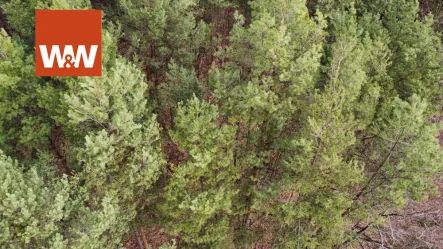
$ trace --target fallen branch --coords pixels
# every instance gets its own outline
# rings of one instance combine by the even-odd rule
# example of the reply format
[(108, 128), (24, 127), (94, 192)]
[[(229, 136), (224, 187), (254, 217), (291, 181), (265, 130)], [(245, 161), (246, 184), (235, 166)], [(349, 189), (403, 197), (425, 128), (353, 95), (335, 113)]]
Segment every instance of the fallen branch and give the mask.
[(145, 249), (149, 249), (149, 245), (147, 241), (146, 236), (143, 230), (141, 231), (141, 235)]

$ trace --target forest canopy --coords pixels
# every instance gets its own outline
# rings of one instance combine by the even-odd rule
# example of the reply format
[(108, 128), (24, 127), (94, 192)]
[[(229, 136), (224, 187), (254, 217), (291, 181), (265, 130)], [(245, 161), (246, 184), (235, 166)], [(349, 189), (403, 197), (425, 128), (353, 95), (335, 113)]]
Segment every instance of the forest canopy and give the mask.
[[(159, 229), (169, 235), (160, 248), (366, 248), (395, 245), (395, 241), (379, 240), (377, 228), (388, 223), (389, 214), (400, 210), (413, 201), (423, 201), (439, 192), (434, 182), (443, 172), (443, 154), (438, 141), (441, 111), (443, 60), (441, 38), (443, 7), (439, 1), (395, 0), (251, 0), (68, 0), (0, 0), (0, 248), (101, 248), (122, 248), (135, 234), (140, 248), (147, 246), (145, 231)], [(35, 13), (37, 9), (98, 9), (103, 11), (102, 54), (102, 77), (35, 77)]]

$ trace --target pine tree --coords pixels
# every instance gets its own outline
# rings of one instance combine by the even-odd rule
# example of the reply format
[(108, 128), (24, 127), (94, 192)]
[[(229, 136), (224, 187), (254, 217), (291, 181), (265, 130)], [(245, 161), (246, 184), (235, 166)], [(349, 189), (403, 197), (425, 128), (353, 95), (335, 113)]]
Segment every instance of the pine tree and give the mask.
[(15, 161), (7, 157), (0, 150), (0, 178), (1, 182), (0, 189), (0, 232), (0, 246), (3, 248), (28, 248), (32, 243), (34, 247), (42, 247), (56, 243), (61, 235), (61, 225), (66, 218), (69, 217), (72, 207), (70, 200), (70, 186), (68, 180), (65, 178), (58, 180), (55, 174), (47, 174), (49, 181), (44, 181), (37, 169), (38, 165), (33, 165), (29, 167), (24, 167), (20, 165)]
[(230, 224), (229, 214), (233, 212), (233, 207), (238, 198), (237, 194), (239, 190), (235, 188), (235, 182), (240, 179), (240, 173), (237, 168), (233, 167), (234, 161), (233, 143), (236, 130), (234, 127), (224, 124), (219, 127), (214, 123), (218, 116), (217, 106), (198, 100), (195, 96), (189, 101), (187, 106), (179, 106), (175, 123), (176, 129), (170, 133), (173, 139), (179, 144), (181, 149), (188, 152), (188, 159), (172, 169), (174, 174), (165, 190), (165, 202), (161, 207), (170, 220), (169, 228), (174, 232), (182, 232), (186, 241), (198, 244), (206, 243), (215, 246), (224, 240)]
[(0, 207), (0, 248), (59, 248), (114, 248), (113, 244), (120, 244), (120, 237), (103, 236), (107, 234), (120, 235), (121, 226), (126, 224), (122, 218), (122, 211), (116, 201), (108, 197), (103, 198), (100, 206), (93, 211), (82, 204), (86, 201), (79, 196), (80, 192), (77, 187), (68, 181), (66, 175), (62, 178), (58, 178), (54, 170), (43, 170), (51, 160), (43, 158), (38, 163), (25, 167), (0, 152), (0, 178), (2, 182), (0, 189), (1, 202)]
[(80, 88), (65, 96), (66, 101), (69, 106), (68, 114), (71, 124), (80, 129), (90, 130), (85, 137), (85, 144), (78, 151), (77, 160), (82, 166), (82, 170), (78, 177), (78, 181), (84, 181), (88, 197), (99, 197), (99, 200), (109, 195), (121, 200), (133, 212), (133, 205), (140, 201), (137, 197), (149, 189), (158, 176), (163, 163), (159, 141), (159, 129), (154, 115), (150, 115), (146, 105), (145, 95), (147, 87), (142, 74), (134, 65), (129, 64), (121, 59), (117, 59), (114, 66), (109, 71), (105, 71), (101, 78), (88, 78), (79, 84)]
[(192, 67), (195, 63), (198, 50), (208, 38), (208, 27), (203, 21), (197, 22), (192, 9), (197, 8), (198, 1), (190, 0), (182, 0), (176, 1), (164, 0), (144, 1), (118, 0), (118, 6), (121, 18), (117, 19), (122, 25), (124, 34), (124, 38), (130, 45), (131, 56), (134, 55), (143, 62), (149, 73), (152, 74), (151, 78), (159, 79), (163, 78), (168, 68), (168, 64), (173, 61), (179, 65), (188, 68)]

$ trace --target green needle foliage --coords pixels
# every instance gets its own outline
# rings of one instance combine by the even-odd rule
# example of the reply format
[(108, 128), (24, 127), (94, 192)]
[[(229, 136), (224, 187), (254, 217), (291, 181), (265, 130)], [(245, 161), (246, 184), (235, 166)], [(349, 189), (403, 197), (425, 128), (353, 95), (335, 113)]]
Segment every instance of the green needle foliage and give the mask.
[(0, 245), (4, 248), (26, 248), (31, 242), (35, 243), (35, 247), (41, 247), (51, 244), (56, 244), (61, 237), (60, 230), (63, 220), (69, 217), (72, 207), (70, 201), (70, 186), (68, 181), (65, 177), (61, 179), (57, 179), (56, 175), (49, 175), (52, 179), (45, 182), (42, 176), (39, 175), (36, 164), (30, 167), (24, 172), (25, 168), (20, 165), (15, 161), (0, 152), (0, 162), (1, 170), (0, 177), (1, 183), (0, 192), (1, 200), (0, 207), (1, 213), (0, 232), (1, 230)]
[[(0, 248), (120, 248), (136, 231), (164, 229), (171, 239), (160, 248), (251, 248), (265, 244), (273, 248), (358, 248), (359, 240), (371, 240), (371, 226), (384, 225), (386, 214), (400, 210), (412, 201), (423, 201), (439, 192), (433, 182), (442, 172), (443, 154), (437, 139), (441, 126), (430, 118), (440, 114), (442, 59), (441, 35), (435, 29), (442, 26), (414, 0), (363, 1), (359, 0), (334, 1), (274, 0), (235, 1), (159, 0), (70, 1), (58, 0), (20, 1), (0, 1), (1, 12), (6, 21), (0, 35)], [(34, 70), (34, 9), (88, 9), (103, 8), (103, 75), (99, 77), (36, 77)]]
[(165, 202), (163, 206), (164, 213), (173, 218), (170, 225), (173, 232), (185, 232), (184, 240), (199, 244), (205, 243), (209, 244), (224, 240), (225, 232), (229, 226), (229, 217), (238, 192), (235, 188), (235, 183), (241, 176), (236, 168), (232, 167), (234, 158), (234, 138), (236, 130), (234, 126), (224, 125), (219, 127), (212, 121), (219, 116), (217, 106), (202, 102), (195, 97), (189, 101), (188, 107), (178, 106), (176, 121), (176, 129), (170, 132), (173, 140), (180, 144), (180, 149), (188, 152), (188, 159), (174, 168), (174, 174), (165, 190)]

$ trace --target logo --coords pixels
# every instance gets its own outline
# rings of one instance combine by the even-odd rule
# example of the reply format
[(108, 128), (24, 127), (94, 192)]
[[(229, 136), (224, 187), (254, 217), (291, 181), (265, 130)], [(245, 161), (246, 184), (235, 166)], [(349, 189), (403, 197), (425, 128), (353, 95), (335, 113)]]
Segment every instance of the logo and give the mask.
[(102, 14), (100, 10), (36, 10), (36, 32), (35, 46), (36, 52), (35, 56), (36, 64), (36, 76), (102, 76), (102, 56), (101, 52), (102, 42)]

